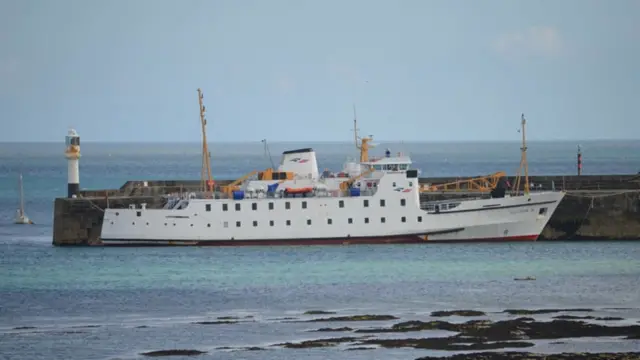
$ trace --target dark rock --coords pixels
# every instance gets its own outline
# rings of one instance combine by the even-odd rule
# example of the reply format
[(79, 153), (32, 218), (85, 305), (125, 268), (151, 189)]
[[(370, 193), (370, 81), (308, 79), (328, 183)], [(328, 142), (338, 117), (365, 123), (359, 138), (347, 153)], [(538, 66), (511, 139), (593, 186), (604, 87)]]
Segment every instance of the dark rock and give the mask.
[(241, 319), (239, 317), (231, 316), (221, 316), (223, 317), (218, 317), (215, 319), (222, 320), (237, 320)]
[(604, 360), (636, 360), (640, 358), (640, 352), (630, 353), (571, 353), (549, 354), (539, 354), (523, 352), (484, 352), (480, 353), (474, 353), (458, 354), (446, 357), (422, 357), (415, 360), (503, 360), (589, 360), (597, 359)]
[(583, 316), (563, 315), (559, 315), (552, 318), (555, 319), (569, 320), (574, 319), (586, 319), (604, 321), (617, 321), (624, 320), (624, 318), (618, 317), (605, 317)]
[(192, 324), (205, 325), (209, 325), (228, 324), (235, 324), (239, 322), (237, 321), (226, 320), (222, 320), (220, 321), (209, 321), (193, 322)]
[(323, 322), (356, 321), (378, 321), (395, 320), (399, 319), (397, 317), (389, 315), (370, 315), (361, 315), (345, 316), (337, 317), (321, 318), (317, 319), (307, 320), (307, 322)]
[(624, 320), (624, 318), (618, 317), (596, 317), (595, 320), (606, 321), (619, 321)]
[(347, 351), (360, 350), (376, 350), (376, 348), (374, 347), (354, 347), (346, 349)]
[(451, 337), (447, 338), (432, 338), (410, 339), (372, 339), (362, 341), (356, 345), (378, 345), (382, 347), (389, 348), (412, 347), (410, 348), (450, 351), (488, 350), (511, 348), (519, 348), (532, 347), (536, 344), (521, 341), (515, 342), (500, 341), (494, 342), (479, 342), (464, 338), (456, 338)]
[(452, 315), (459, 316), (471, 317), (480, 316), (485, 316), (487, 315), (483, 312), (474, 310), (453, 310), (449, 311), (435, 311), (431, 313), (431, 316), (435, 317), (439, 317), (454, 316)]
[(336, 312), (327, 311), (319, 310), (312, 310), (304, 312), (304, 315), (327, 315), (336, 314)]
[(138, 329), (148, 328), (150, 327), (146, 325), (142, 325), (140, 326), (134, 327)]
[(266, 350), (266, 349), (259, 347), (248, 347), (244, 348), (244, 350), (249, 351), (257, 351)]
[(25, 326), (21, 327), (16, 327), (12, 329), (14, 330), (29, 330), (36, 329), (36, 327), (30, 326)]
[(512, 315), (527, 315), (544, 314), (560, 312), (591, 312), (594, 310), (592, 309), (573, 308), (575, 309), (539, 309), (535, 310), (519, 309), (508, 309), (503, 311), (504, 313), (508, 313)]
[(175, 349), (171, 350), (165, 350), (153, 351), (139, 354), (141, 355), (151, 357), (170, 356), (191, 356), (205, 354), (206, 352), (204, 351), (184, 349)]
[(353, 331), (353, 329), (349, 327), (343, 327), (339, 328), (322, 328), (315, 330), (311, 330), (309, 331), (316, 332), (338, 332)]
[(364, 337), (344, 337), (340, 338), (331, 338), (312, 340), (303, 341), (298, 343), (288, 343), (275, 344), (271, 346), (278, 346), (288, 348), (308, 348), (331, 347), (336, 346), (337, 344), (350, 342), (354, 342), (358, 340), (364, 339)]
[(99, 325), (84, 325), (80, 326), (73, 326), (70, 328), (98, 328), (101, 326)]

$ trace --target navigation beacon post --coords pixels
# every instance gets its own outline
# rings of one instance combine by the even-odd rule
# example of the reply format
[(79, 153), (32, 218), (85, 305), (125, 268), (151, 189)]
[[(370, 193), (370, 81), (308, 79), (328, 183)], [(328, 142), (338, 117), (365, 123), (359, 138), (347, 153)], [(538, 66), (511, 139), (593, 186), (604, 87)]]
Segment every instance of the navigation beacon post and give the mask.
[(70, 129), (65, 139), (65, 143), (66, 147), (65, 152), (65, 156), (68, 161), (68, 195), (67, 193), (68, 198), (77, 197), (79, 194), (79, 159), (81, 155), (80, 152), (80, 137), (74, 129)]

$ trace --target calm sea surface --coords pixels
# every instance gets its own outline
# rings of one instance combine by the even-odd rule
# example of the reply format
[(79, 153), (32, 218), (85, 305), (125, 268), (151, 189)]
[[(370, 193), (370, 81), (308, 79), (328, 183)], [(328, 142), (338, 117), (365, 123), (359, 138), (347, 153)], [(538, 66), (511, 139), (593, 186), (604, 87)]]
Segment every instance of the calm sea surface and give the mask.
[[(321, 349), (271, 349), (267, 351), (232, 351), (215, 349), (221, 347), (265, 346), (288, 341), (347, 336), (343, 333), (315, 333), (307, 331), (328, 326), (370, 327), (388, 325), (394, 322), (317, 324), (286, 322), (283, 318), (309, 319), (306, 310), (327, 310), (345, 314), (391, 314), (404, 320), (427, 319), (432, 310), (473, 308), (495, 313), (508, 308), (596, 308), (596, 314), (625, 317), (624, 323), (640, 322), (640, 242), (575, 242), (507, 244), (458, 244), (297, 247), (103, 249), (99, 248), (52, 248), (51, 237), (53, 197), (66, 195), (66, 171), (63, 143), (55, 144), (0, 144), (0, 359), (136, 359), (145, 351), (182, 348), (209, 351), (201, 359), (372, 359), (408, 359), (445, 352), (400, 349), (396, 350), (344, 351), (344, 347)], [(133, 179), (198, 179), (200, 175), (199, 144), (87, 144), (82, 144), (81, 188), (115, 188)], [(512, 143), (444, 144), (380, 144), (380, 148), (409, 153), (424, 176), (473, 176), (503, 170), (512, 176), (519, 166), (519, 144)], [(640, 171), (640, 141), (582, 142), (585, 174), (634, 174)], [(271, 166), (260, 142), (252, 144), (212, 145), (214, 178), (236, 178), (252, 170)], [(577, 143), (529, 143), (529, 173), (544, 175), (575, 174)], [(609, 339), (590, 339), (556, 344), (541, 342), (530, 351), (547, 352), (578, 351), (640, 351), (640, 341)], [(277, 165), (282, 150), (311, 146), (316, 149), (321, 168), (339, 169), (347, 155), (356, 156), (350, 144), (271, 144), (270, 150)], [(33, 226), (18, 226), (11, 224), (18, 202), (17, 173), (23, 172), (27, 213), (37, 224)], [(192, 324), (225, 316), (250, 317), (245, 323), (212, 325)], [(513, 277), (536, 276), (536, 281), (514, 282)], [(393, 334), (397, 337), (428, 336), (411, 334)], [(490, 314), (491, 318), (504, 318), (505, 314)]]

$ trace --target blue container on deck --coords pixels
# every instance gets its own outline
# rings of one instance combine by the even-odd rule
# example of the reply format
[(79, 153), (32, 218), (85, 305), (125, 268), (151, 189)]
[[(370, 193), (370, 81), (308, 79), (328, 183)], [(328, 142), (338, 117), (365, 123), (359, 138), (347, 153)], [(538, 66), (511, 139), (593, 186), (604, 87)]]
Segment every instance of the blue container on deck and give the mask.
[(272, 193), (275, 192), (279, 184), (277, 183), (272, 184), (267, 186), (267, 191), (268, 193)]
[(240, 200), (244, 199), (244, 191), (240, 190), (236, 191), (233, 191), (233, 199), (236, 200)]
[(360, 188), (351, 188), (350, 191), (350, 195), (353, 196), (360, 196)]

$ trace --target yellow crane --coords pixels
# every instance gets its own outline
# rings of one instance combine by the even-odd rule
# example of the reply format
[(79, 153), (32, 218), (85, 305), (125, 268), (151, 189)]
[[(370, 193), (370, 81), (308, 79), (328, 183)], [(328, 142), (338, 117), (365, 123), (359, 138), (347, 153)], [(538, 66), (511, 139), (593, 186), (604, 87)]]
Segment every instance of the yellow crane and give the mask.
[(442, 184), (438, 184), (427, 186), (421, 186), (421, 192), (446, 191), (466, 191), (485, 192), (489, 192), (497, 186), (501, 178), (506, 177), (506, 173), (501, 171), (482, 177), (470, 178)]
[(201, 188), (203, 192), (207, 192), (212, 193), (214, 186), (214, 181), (212, 177), (211, 166), (210, 153), (208, 149), (206, 133), (206, 126), (207, 122), (205, 116), (206, 109), (203, 103), (203, 94), (200, 88), (197, 88), (198, 93), (200, 112), (200, 116), (202, 131), (202, 157), (201, 180)]

